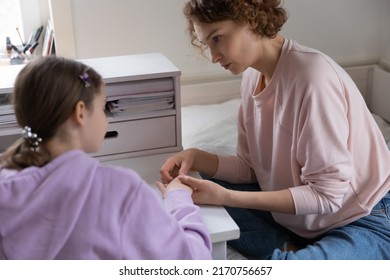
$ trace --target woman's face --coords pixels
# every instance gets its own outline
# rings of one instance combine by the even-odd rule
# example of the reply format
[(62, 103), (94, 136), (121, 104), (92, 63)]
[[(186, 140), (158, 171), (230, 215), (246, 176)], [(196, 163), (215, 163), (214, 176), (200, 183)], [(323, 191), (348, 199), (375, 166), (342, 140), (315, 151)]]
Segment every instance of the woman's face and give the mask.
[(254, 64), (259, 54), (258, 44), (260, 41), (260, 37), (256, 35), (249, 29), (248, 25), (239, 25), (230, 20), (211, 23), (200, 23), (194, 22), (194, 29), (199, 41), (207, 46), (210, 52), (211, 60), (214, 63), (218, 63), (227, 70), (236, 75), (240, 74)]

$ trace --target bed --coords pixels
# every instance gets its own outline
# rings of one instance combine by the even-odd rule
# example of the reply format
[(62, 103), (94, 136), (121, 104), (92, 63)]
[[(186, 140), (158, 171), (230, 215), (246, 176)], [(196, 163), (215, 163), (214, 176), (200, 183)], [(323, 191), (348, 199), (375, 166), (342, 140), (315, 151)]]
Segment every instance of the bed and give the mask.
[[(240, 102), (240, 98), (235, 98), (216, 104), (189, 105), (182, 107), (182, 144), (184, 149), (192, 147), (198, 148), (213, 153), (224, 155), (235, 153), (237, 139), (236, 120)], [(349, 69), (349, 72), (356, 78), (356, 82), (361, 89), (363, 95), (370, 109), (375, 120), (379, 127), (390, 150), (390, 73), (385, 71), (379, 67), (371, 67), (366, 69), (358, 68)], [(228, 247), (227, 255), (228, 259), (246, 259), (242, 255)], [(362, 72), (364, 74), (362, 79)]]
[[(182, 107), (182, 140), (183, 148), (196, 147), (207, 151), (224, 155), (234, 153), (237, 139), (236, 123), (238, 110), (240, 103), (240, 98), (234, 98), (217, 104), (213, 104), (191, 105)], [(375, 120), (379, 127), (390, 150), (390, 73), (378, 67), (374, 67), (369, 69), (367, 80), (371, 83), (370, 88), (364, 93), (364, 97), (370, 109)], [(354, 73), (357, 68), (349, 69), (349, 73)], [(362, 84), (360, 80), (357, 80), (357, 84)]]
[[(196, 105), (186, 106), (182, 108), (182, 135), (183, 147), (184, 149), (194, 147), (222, 155), (235, 153), (236, 142), (237, 138), (236, 122), (240, 99), (233, 99), (219, 104), (201, 105)], [(381, 131), (390, 150), (390, 123), (380, 116), (372, 112), (372, 114)]]

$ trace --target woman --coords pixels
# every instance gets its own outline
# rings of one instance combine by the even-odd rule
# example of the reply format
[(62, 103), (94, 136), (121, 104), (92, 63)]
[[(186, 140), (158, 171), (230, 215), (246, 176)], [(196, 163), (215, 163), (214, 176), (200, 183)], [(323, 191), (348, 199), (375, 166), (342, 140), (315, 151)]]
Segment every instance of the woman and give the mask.
[[(162, 181), (168, 182), (178, 175), (180, 181), (194, 188), (193, 198), (196, 203), (224, 205), (241, 229), (240, 239), (230, 242), (231, 246), (249, 258), (298, 259), (390, 259), (390, 231), (389, 214), (390, 206), (390, 155), (382, 135), (355, 84), (342, 68), (326, 55), (282, 36), (279, 32), (287, 19), (287, 13), (280, 5), (280, 0), (217, 0), (213, 1), (189, 0), (184, 9), (192, 44), (202, 51), (209, 49), (212, 63), (217, 63), (235, 75), (243, 73), (241, 92), (242, 101), (238, 119), (238, 141), (236, 155), (220, 156), (196, 149), (185, 150), (168, 159), (161, 168)], [(191, 169), (220, 181), (199, 180), (185, 175)], [(279, 250), (283, 245), (292, 243), (300, 246), (300, 250)]]

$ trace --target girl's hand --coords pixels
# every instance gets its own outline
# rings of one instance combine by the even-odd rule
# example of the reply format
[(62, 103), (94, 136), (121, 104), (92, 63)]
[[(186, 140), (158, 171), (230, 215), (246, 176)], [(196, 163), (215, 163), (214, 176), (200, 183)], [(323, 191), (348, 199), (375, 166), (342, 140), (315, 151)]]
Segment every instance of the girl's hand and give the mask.
[(186, 185), (182, 183), (176, 178), (177, 179), (173, 179), (169, 184), (165, 184), (161, 182), (156, 182), (156, 185), (162, 194), (164, 199), (168, 194), (169, 192), (180, 189), (184, 189), (188, 191), (192, 194), (193, 192), (192, 188), (191, 188)]
[(226, 205), (227, 199), (229, 195), (229, 190), (211, 181), (202, 179), (198, 179), (193, 177), (184, 175), (180, 175), (178, 178), (180, 182), (190, 187), (193, 191), (192, 197), (195, 204), (221, 205), (219, 206)]

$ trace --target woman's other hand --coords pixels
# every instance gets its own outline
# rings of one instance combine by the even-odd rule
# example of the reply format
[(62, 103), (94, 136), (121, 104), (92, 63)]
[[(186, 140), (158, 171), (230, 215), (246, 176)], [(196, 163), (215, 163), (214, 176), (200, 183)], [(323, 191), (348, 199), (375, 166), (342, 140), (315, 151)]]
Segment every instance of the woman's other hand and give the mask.
[(200, 179), (185, 175), (181, 175), (177, 178), (180, 182), (190, 187), (193, 191), (192, 196), (194, 203), (198, 204), (219, 205), (225, 205), (227, 201), (229, 194), (230, 190), (223, 187), (218, 184), (208, 180)]

